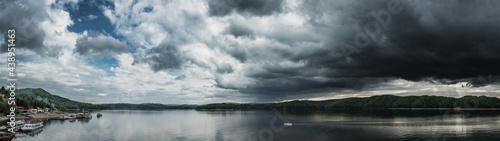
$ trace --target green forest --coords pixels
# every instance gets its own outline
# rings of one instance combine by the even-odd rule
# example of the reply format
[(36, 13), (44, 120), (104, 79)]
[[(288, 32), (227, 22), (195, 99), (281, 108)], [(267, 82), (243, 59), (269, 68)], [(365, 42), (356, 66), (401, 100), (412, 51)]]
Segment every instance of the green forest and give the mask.
[(195, 105), (167, 105), (155, 103), (146, 103), (138, 104), (120, 103), (117, 103), (113, 104), (99, 104), (103, 109), (107, 109), (126, 110), (150, 110), (169, 109), (192, 109), (197, 106)]
[[(93, 104), (74, 101), (69, 99), (52, 94), (40, 88), (26, 88), (24, 89), (19, 89), (15, 91), (16, 95), (16, 106), (22, 106), (25, 108), (38, 108), (36, 107), (45, 108), (57, 109), (63, 111), (67, 109), (100, 109), (101, 107)], [(7, 104), (8, 99), (0, 98), (1, 102), (0, 103), (0, 111), (5, 113), (9, 112), (10, 105)], [(0, 93), (8, 95), (10, 91), (5, 89), (5, 87), (1, 86)]]
[(281, 109), (296, 110), (325, 110), (348, 109), (376, 109), (399, 108), (473, 108), (500, 108), (500, 99), (495, 97), (477, 96), (466, 96), (458, 98), (439, 96), (404, 96), (406, 97), (390, 95), (379, 95), (365, 98), (353, 98), (337, 99), (321, 101), (315, 101), (299, 100), (287, 102), (263, 104), (237, 104), (219, 103), (203, 105), (194, 108), (197, 110), (260, 110)]
[[(16, 97), (15, 104), (18, 106), (22, 106), (28, 108), (37, 107), (44, 108), (51, 107), (47, 103), (42, 100), (38, 100), (33, 98), (22, 97), (18, 97), (16, 91)], [(9, 108), (11, 107), (8, 103), (8, 99), (6, 98), (0, 97), (0, 112), (5, 113), (6, 113), (10, 112)], [(3, 85), (0, 89), (0, 94), (7, 95), (5, 96), (10, 97), (9, 95), (11, 91), (10, 90), (6, 90), (4, 86)]]
[[(134, 109), (145, 110), (168, 109), (186, 109), (207, 110), (265, 110), (278, 109), (299, 110), (326, 110), (349, 109), (376, 109), (399, 108), (483, 108), (500, 108), (500, 99), (495, 97), (477, 96), (466, 96), (458, 98), (439, 96), (405, 96), (383, 95), (362, 98), (356, 97), (350, 98), (319, 101), (298, 100), (278, 103), (252, 104), (218, 103), (202, 105), (201, 106), (191, 105), (168, 105), (151, 103), (135, 104), (122, 103), (110, 104), (102, 104), (96, 105), (89, 103), (75, 101), (52, 94), (40, 88), (25, 88), (16, 90), (16, 105), (28, 108), (37, 108), (35, 107), (57, 109), (63, 111), (67, 109)], [(0, 111), (5, 113), (9, 112), (10, 105), (8, 105), (8, 99), (0, 97)], [(0, 93), (7, 95), (11, 92), (3, 87), (2, 87)]]

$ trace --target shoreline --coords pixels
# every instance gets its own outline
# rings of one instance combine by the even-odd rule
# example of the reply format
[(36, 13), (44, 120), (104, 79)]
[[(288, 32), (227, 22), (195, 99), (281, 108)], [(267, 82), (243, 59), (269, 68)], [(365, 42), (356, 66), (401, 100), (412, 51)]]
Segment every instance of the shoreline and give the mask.
[[(28, 116), (18, 115), (18, 113), (15, 117), (16, 121), (18, 119), (43, 119), (58, 118), (64, 115), (69, 114), (67, 113), (60, 113), (62, 114), (54, 113), (39, 113), (35, 114), (32, 114)], [(5, 116), (0, 116), (0, 121), (10, 120), (9, 119), (9, 117)]]
[[(404, 110), (411, 111), (439, 111), (443, 110), (462, 111), (499, 111), (500, 109), (500, 108), (363, 108), (335, 108), (333, 109), (328, 109), (330, 110), (323, 109), (319, 109), (299, 110), (291, 110), (294, 111), (339, 111), (348, 110), (363, 111), (378, 110), (397, 111), (406, 111)], [(265, 110), (269, 111), (273, 109), (194, 109), (197, 111), (246, 111)], [(277, 108), (275, 109), (279, 109), (281, 108)]]
[(489, 111), (493, 111), (500, 110), (500, 108), (389, 108), (386, 110), (446, 110), (463, 111), (472, 111), (476, 110)]

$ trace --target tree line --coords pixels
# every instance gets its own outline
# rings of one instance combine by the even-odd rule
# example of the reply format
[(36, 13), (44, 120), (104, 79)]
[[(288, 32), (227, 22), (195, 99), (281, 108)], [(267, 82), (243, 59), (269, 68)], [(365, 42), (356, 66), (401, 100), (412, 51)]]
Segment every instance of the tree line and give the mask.
[[(16, 90), (16, 96), (15, 105), (24, 107), (26, 109), (30, 109), (39, 107), (42, 108), (49, 108), (53, 110), (57, 109), (61, 111), (66, 111), (66, 109), (102, 109), (102, 106), (95, 105), (88, 103), (74, 101), (69, 99), (52, 94), (40, 88), (27, 88), (21, 89)], [(12, 105), (8, 105), (8, 99), (2, 97), (0, 100), (0, 113), (8, 113), (11, 106)], [(0, 94), (3, 94), (8, 96), (10, 94), (10, 90), (6, 89), (3, 85), (0, 89)]]
[[(25, 108), (38, 108), (36, 107), (45, 108), (50, 108), (52, 107), (42, 100), (38, 100), (33, 98), (19, 97), (17, 97), (17, 92), (16, 94), (15, 105), (18, 106), (22, 106)], [(2, 97), (0, 97), (0, 112), (6, 114), (10, 112), (11, 105), (8, 104), (8, 98), (11, 91), (2, 86), (0, 89), (0, 94), (6, 95), (6, 98)]]
[(239, 104), (217, 103), (198, 106), (194, 109), (199, 110), (259, 110), (282, 109), (286, 108), (288, 110), (325, 110), (348, 109), (376, 109), (399, 108), (500, 108), (500, 99), (495, 97), (477, 96), (466, 96), (458, 98), (439, 96), (430, 96), (426, 95), (420, 96), (409, 96), (380, 95), (364, 98), (351, 98), (317, 101), (299, 100), (279, 103), (259, 104)]
[(61, 97), (50, 93), (41, 88), (26, 88), (24, 89), (16, 90), (16, 93), (17, 97), (22, 98), (41, 98), (46, 100), (46, 102), (55, 108), (61, 110), (61, 111), (65, 111), (67, 109), (100, 109), (103, 107), (89, 103), (74, 101), (67, 98)]
[(167, 105), (155, 103), (146, 103), (138, 104), (120, 103), (116, 103), (112, 104), (101, 104), (97, 105), (100, 106), (104, 109), (126, 110), (151, 110), (170, 109), (192, 109), (196, 106), (192, 105)]

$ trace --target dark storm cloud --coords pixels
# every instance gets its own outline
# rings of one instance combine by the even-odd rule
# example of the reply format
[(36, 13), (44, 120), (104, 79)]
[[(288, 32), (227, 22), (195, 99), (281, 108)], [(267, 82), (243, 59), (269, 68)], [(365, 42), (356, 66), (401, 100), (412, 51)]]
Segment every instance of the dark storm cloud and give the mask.
[[(314, 17), (308, 23), (313, 26), (313, 31), (326, 37), (321, 40), (325, 43), (323, 48), (312, 49), (306, 52), (298, 52), (303, 50), (277, 50), (270, 49), (273, 53), (278, 54), (285, 59), (295, 62), (305, 62), (305, 67), (293, 68), (278, 65), (270, 66), (262, 66), (264, 71), (253, 72), (247, 71), (247, 77), (255, 79), (257, 83), (249, 85), (239, 91), (243, 93), (263, 94), (267, 97), (279, 97), (294, 94), (302, 94), (314, 91), (328, 91), (334, 89), (345, 89), (362, 90), (369, 85), (376, 85), (382, 82), (398, 78), (414, 81), (426, 81), (426, 78), (431, 78), (442, 84), (455, 83), (461, 82), (465, 80), (474, 80), (469, 83), (479, 85), (473, 78), (482, 75), (489, 75), (498, 76), (500, 68), (496, 65), (500, 64), (500, 25), (499, 1), (480, 1), (476, 2), (462, 1), (400, 1), (403, 9), (399, 14), (391, 14), (391, 20), (387, 26), (380, 26), (380, 32), (375, 39), (368, 37), (370, 42), (365, 48), (359, 48), (359, 53), (352, 53), (352, 62), (347, 62), (339, 47), (343, 43), (354, 45), (354, 39), (359, 31), (366, 32), (365, 28), (366, 24), (378, 23), (371, 13), (381, 10), (389, 11), (387, 7), (389, 1), (358, 1), (342, 6), (337, 10), (332, 10), (332, 7), (337, 7), (334, 2), (320, 1), (318, 2), (308, 2), (301, 6), (304, 13)], [(313, 19), (316, 17), (330, 20), (334, 16), (341, 17), (339, 22), (343, 29), (335, 28), (330, 21), (322, 22)], [(218, 87), (232, 89), (233, 86), (218, 81)], [(284, 30), (282, 34), (288, 34)]]
[(245, 48), (245, 47), (238, 43), (225, 44), (215, 41), (211, 41), (213, 42), (206, 44), (209, 46), (214, 46), (218, 47), (231, 56), (237, 60), (242, 63), (245, 63), (248, 59), (248, 52)]
[(382, 80), (369, 78), (343, 77), (339, 77), (335, 78), (326, 76), (320, 71), (325, 71), (318, 68), (298, 67), (286, 66), (282, 66), (274, 64), (262, 65), (263, 71), (252, 71), (254, 72), (247, 71), (247, 76), (255, 79), (259, 83), (252, 84), (240, 90), (241, 92), (246, 93), (258, 94), (258, 95), (266, 97), (281, 97), (291, 95), (307, 93), (348, 89), (360, 90), (367, 84), (380, 82)]
[(113, 57), (114, 54), (119, 53), (125, 52), (129, 49), (125, 43), (118, 40), (112, 37), (104, 35), (103, 34), (90, 32), (88, 36), (80, 37), (76, 42), (76, 47), (73, 51), (78, 54), (82, 55), (86, 55), (91, 57), (94, 58)]
[(135, 58), (135, 62), (133, 63), (138, 63), (145, 62), (149, 64), (154, 71), (167, 70), (176, 70), (181, 69), (183, 65), (186, 61), (184, 57), (181, 54), (175, 45), (167, 43), (164, 43), (156, 47), (150, 49), (145, 52), (146, 56), (139, 56), (137, 55), (133, 58)]
[(246, 51), (240, 48), (232, 48), (228, 50), (230, 51), (229, 52), (231, 56), (243, 63), (245, 63), (247, 59), (247, 55)]
[(254, 33), (252, 30), (247, 27), (244, 26), (236, 23), (232, 23), (228, 29), (229, 34), (233, 35), (235, 37), (253, 37)]
[(217, 66), (216, 72), (223, 74), (224, 73), (232, 73), (234, 71), (231, 65), (231, 64), (224, 62), (216, 64), (217, 65), (216, 68)]
[(283, 10), (282, 3), (283, 5), (283, 0), (210, 0), (208, 3), (209, 7), (209, 11), (208, 12), (210, 16), (224, 16), (228, 15), (234, 10), (241, 14), (248, 14), (257, 16), (261, 16), (272, 15), (272, 14), (282, 12)]
[(466, 82), (465, 84), (461, 83), (461, 86), (464, 87), (480, 87), (487, 86), (487, 85), (499, 83), (499, 82), (494, 80), (500, 80), (500, 76), (494, 76), (490, 74), (491, 75), (480, 75), (476, 77), (467, 78), (459, 79), (439, 79), (429, 78), (425, 78), (421, 81), (431, 82), (429, 83), (438, 84), (447, 84), (451, 85), (456, 84), (462, 82)]
[[(0, 21), (0, 33), (2, 33), (4, 40), (8, 39), (7, 34), (8, 29), (16, 29), (16, 35), (15, 40), (16, 48), (23, 48), (31, 50), (43, 56), (58, 56), (58, 50), (49, 50), (43, 43), (46, 35), (42, 28), (40, 24), (49, 18), (48, 14), (45, 9), (43, 1), (31, 1), (23, 0), (17, 1), (12, 0), (8, 0), (0, 2)], [(3, 43), (1, 46), (1, 52), (7, 52), (7, 44)]]
[(496, 67), (496, 64), (500, 63), (500, 56), (496, 55), (500, 52), (500, 40), (498, 40), (500, 33), (500, 28), (497, 23), (500, 22), (500, 14), (495, 6), (500, 6), (500, 2), (494, 1), (483, 1), (475, 3), (471, 3), (466, 1), (437, 1), (427, 2), (419, 1), (415, 3), (404, 3), (405, 10), (397, 15), (393, 15), (389, 25), (379, 34), (386, 37), (385, 41), (373, 41), (368, 47), (361, 49), (361, 53), (353, 55), (354, 61), (342, 67), (335, 65), (329, 67), (333, 69), (351, 72), (346, 74), (362, 77), (390, 77), (392, 76), (415, 81), (419, 81), (426, 77), (431, 77), (439, 79), (458, 79), (474, 77), (491, 74), (496, 75), (500, 72), (500, 67)]
[(148, 6), (146, 7), (144, 7), (142, 11), (142, 12), (149, 13), (153, 11), (154, 9), (154, 7)]
[(359, 90), (368, 83), (361, 79), (343, 79), (323, 81), (315, 80), (311, 78), (303, 77), (289, 77), (291, 78), (273, 79), (257, 79), (258, 83), (247, 86), (247, 88), (239, 89), (240, 92), (245, 93), (256, 94), (256, 97), (260, 97), (277, 98), (286, 96), (306, 94), (319, 92), (332, 91), (336, 91), (344, 89), (350, 89)]
[(233, 85), (224, 83), (216, 80), (218, 88), (237, 89), (239, 92), (253, 95), (257, 98), (266, 99), (270, 99), (281, 98), (286, 96), (301, 95), (315, 93), (329, 92), (349, 89), (352, 90), (361, 90), (370, 84), (374, 84), (386, 81), (386, 78), (357, 77), (343, 76), (344, 77), (332, 76), (337, 72), (325, 68), (304, 66), (299, 67), (291, 66), (284, 66), (277, 64), (260, 65), (262, 71), (250, 70), (245, 71), (246, 76), (255, 80), (256, 82), (246, 86), (243, 88), (237, 88)]
[[(149, 64), (154, 71), (167, 70), (180, 70), (186, 62), (190, 62), (203, 67), (208, 67), (204, 64), (196, 64), (197, 62), (193, 61), (193, 59), (189, 57), (183, 52), (179, 50), (182, 46), (192, 43), (200, 39), (202, 34), (198, 32), (205, 30), (206, 26), (202, 15), (198, 13), (193, 13), (185, 11), (182, 11), (180, 16), (176, 19), (171, 21), (167, 20), (154, 21), (160, 23), (161, 27), (157, 30), (163, 31), (169, 35), (169, 38), (164, 40), (161, 44), (144, 50), (143, 54), (135, 54), (134, 57), (135, 60), (134, 63), (140, 63), (144, 62)], [(145, 35), (149, 38), (153, 38), (152, 35)], [(183, 21), (183, 24), (179, 24), (178, 21)]]

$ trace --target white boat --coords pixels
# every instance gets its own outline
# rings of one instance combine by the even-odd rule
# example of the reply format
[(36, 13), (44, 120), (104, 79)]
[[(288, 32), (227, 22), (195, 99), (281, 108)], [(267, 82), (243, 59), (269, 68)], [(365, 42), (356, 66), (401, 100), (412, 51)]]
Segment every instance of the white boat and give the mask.
[(92, 118), (92, 117), (91, 113), (87, 112), (80, 112), (82, 113), (78, 113), (76, 116), (76, 118)]
[(76, 115), (74, 114), (69, 114), (71, 115), (66, 115), (62, 118), (67, 119), (72, 119), (76, 118)]
[(292, 123), (284, 123), (285, 128), (286, 127), (288, 127), (292, 126)]
[(19, 120), (21, 121), (15, 121), (15, 126), (14, 131), (17, 131), (21, 129), (25, 124), (24, 120)]
[(25, 131), (29, 131), (37, 129), (43, 127), (43, 122), (39, 120), (30, 120), (32, 121), (28, 121), (24, 124), (25, 125), (21, 127), (21, 130)]

